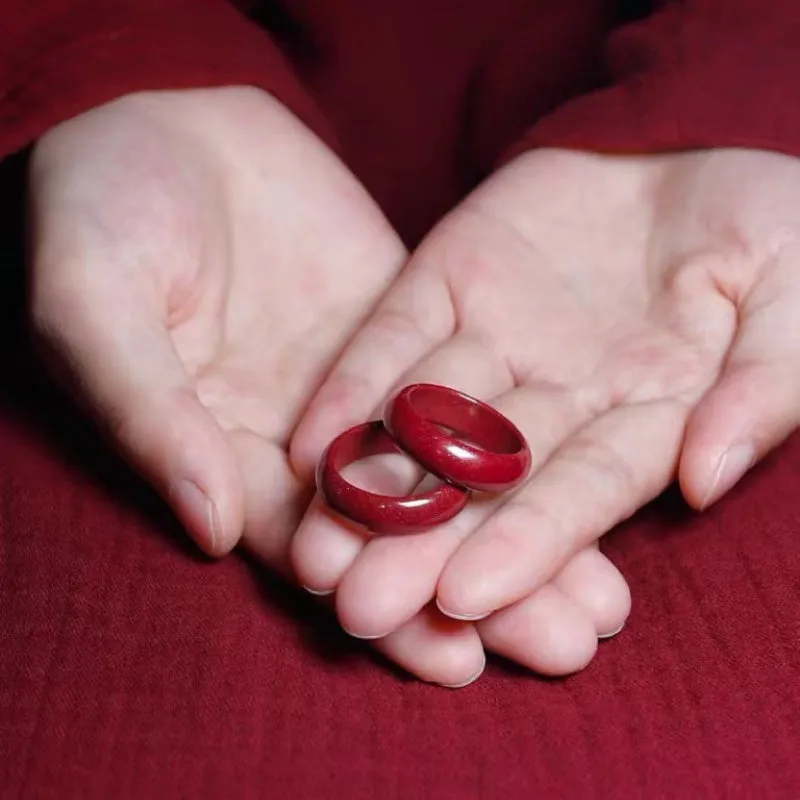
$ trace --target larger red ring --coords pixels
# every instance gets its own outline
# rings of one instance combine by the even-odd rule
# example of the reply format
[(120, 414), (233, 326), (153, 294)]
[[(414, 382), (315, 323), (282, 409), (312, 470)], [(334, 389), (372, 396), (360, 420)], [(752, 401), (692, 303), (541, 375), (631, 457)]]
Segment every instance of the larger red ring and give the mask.
[(403, 534), (420, 532), (447, 521), (460, 512), (467, 502), (469, 494), (466, 489), (446, 483), (420, 494), (398, 497), (369, 492), (353, 485), (342, 476), (341, 470), (350, 463), (374, 455), (403, 452), (386, 430), (381, 420), (355, 426), (341, 434), (331, 442), (320, 460), (317, 470), (317, 485), (327, 504), (337, 512), (375, 533)]
[(478, 491), (500, 492), (517, 486), (526, 476), (530, 468), (531, 454), (525, 438), (512, 422), (490, 406), (461, 392), (442, 386), (430, 384), (413, 384), (402, 389), (386, 406), (383, 422), (395, 441), (427, 470), (450, 483)]

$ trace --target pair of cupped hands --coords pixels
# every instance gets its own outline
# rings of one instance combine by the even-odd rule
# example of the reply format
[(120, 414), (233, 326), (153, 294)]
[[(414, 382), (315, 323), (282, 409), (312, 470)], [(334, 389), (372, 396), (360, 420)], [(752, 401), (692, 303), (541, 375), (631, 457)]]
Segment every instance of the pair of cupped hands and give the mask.
[[(286, 109), (259, 89), (230, 88), (130, 95), (57, 126), (38, 142), (31, 161), (31, 320), (45, 363), (131, 464), (159, 492), (203, 551), (220, 557), (239, 543), (334, 608), (343, 627), (422, 680), (458, 688), (478, 678), (491, 651), (542, 674), (568, 674), (589, 664), (601, 639), (621, 629), (631, 608), (627, 584), (596, 544), (601, 536), (677, 480), (688, 503), (700, 510), (717, 500), (765, 453), (795, 429), (800, 411), (800, 163), (789, 156), (757, 151), (720, 150), (640, 157), (609, 157), (554, 150), (529, 151), (499, 170), (439, 223), (411, 255), (349, 169)], [(486, 400), (516, 423), (531, 444), (533, 467), (527, 484), (501, 497), (477, 497), (452, 521), (421, 535), (371, 538), (328, 513), (313, 489), (316, 463), (332, 437), (352, 425), (377, 417), (391, 392), (415, 381), (445, 384)], [(409, 493), (423, 477), (410, 461), (397, 458), (361, 469), (360, 485), (386, 492)]]

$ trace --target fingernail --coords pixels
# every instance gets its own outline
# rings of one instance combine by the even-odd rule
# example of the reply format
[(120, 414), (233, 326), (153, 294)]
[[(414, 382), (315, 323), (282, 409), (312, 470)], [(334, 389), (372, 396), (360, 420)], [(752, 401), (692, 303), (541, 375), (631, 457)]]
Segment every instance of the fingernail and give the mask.
[(353, 632), (342, 626), (342, 630), (349, 636), (355, 639), (365, 641), (370, 641), (379, 639), (383, 638), (389, 634), (369, 635), (365, 635), (357, 634)]
[(598, 634), (598, 640), (604, 640), (612, 638), (618, 635), (624, 628), (626, 623), (624, 621), (619, 627), (611, 632), (602, 634)]
[(436, 604), (441, 613), (450, 618), (458, 621), (473, 622), (482, 620), (489, 616), (493, 612), (484, 612), (477, 614), (460, 614), (450, 611), (442, 606), (438, 598), (437, 597)]
[(730, 447), (720, 458), (712, 482), (701, 505), (701, 509), (705, 509), (732, 488), (755, 462), (755, 451), (752, 445), (746, 443)]
[(220, 525), (218, 513), (214, 504), (205, 492), (195, 483), (189, 480), (182, 480), (174, 490), (173, 496), (177, 502), (183, 509), (190, 522), (190, 527), (196, 530), (206, 532), (209, 538), (211, 551), (215, 549)]
[(484, 658), (481, 668), (471, 677), (467, 680), (457, 684), (439, 684), (443, 688), (456, 690), (464, 688), (477, 681), (482, 675), (486, 667), (486, 659)]
[(310, 587), (304, 585), (302, 588), (307, 592), (312, 595), (320, 597), (328, 596), (334, 594), (335, 590), (333, 589), (313, 589)]

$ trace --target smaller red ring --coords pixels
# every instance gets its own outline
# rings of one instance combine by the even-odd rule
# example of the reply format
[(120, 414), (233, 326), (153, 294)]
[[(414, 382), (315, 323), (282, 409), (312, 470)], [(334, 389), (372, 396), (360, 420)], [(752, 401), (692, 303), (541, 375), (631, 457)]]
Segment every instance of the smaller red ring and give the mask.
[(501, 492), (512, 488), (524, 480), (531, 466), (531, 453), (523, 435), (511, 421), (487, 404), (456, 390), (433, 384), (413, 384), (402, 389), (385, 407), (384, 424), (396, 442), (424, 468), (443, 480), (476, 491)]
[(319, 462), (316, 475), (317, 485), (327, 504), (338, 513), (377, 534), (404, 534), (420, 532), (450, 520), (463, 509), (469, 497), (469, 491), (446, 482), (424, 493), (405, 496), (391, 496), (374, 493), (358, 488), (343, 477), (340, 471), (349, 464), (372, 455), (404, 452), (393, 440), (380, 420), (356, 426), (344, 432), (331, 442)]

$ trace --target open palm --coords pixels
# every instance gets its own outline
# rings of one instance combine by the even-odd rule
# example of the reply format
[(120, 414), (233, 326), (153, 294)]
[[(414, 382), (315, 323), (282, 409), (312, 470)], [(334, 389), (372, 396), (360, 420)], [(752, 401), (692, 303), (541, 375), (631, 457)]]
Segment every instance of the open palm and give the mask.
[[(358, 630), (390, 630), (433, 599), (452, 618), (476, 620), (487, 645), (534, 667), (547, 665), (557, 620), (591, 655), (590, 633), (578, 625), (575, 606), (585, 588), (575, 581), (556, 598), (547, 583), (579, 553), (679, 477), (686, 497), (699, 508), (715, 500), (761, 455), (797, 426), (800, 390), (797, 378), (800, 239), (800, 165), (793, 159), (773, 154), (725, 151), (644, 158), (608, 158), (545, 151), (523, 155), (480, 188), (431, 234), (329, 377), (297, 431), (292, 451), (299, 470), (307, 469), (333, 434), (379, 409), (385, 397), (399, 386), (420, 381), (446, 384), (491, 402), (522, 429), (535, 456), (531, 480), (509, 497), (476, 500), (454, 520), (426, 534), (353, 542), (354, 534), (315, 505), (306, 516), (293, 545), (298, 574), (313, 587), (337, 588), (339, 615)], [(542, 649), (519, 631), (535, 629), (548, 617), (550, 640)], [(421, 476), (405, 474), (406, 490)]]
[[(50, 366), (132, 463), (166, 498), (200, 546), (218, 556), (233, 548), (244, 529), (244, 544), (273, 567), (289, 575), (288, 544), (314, 487), (293, 474), (287, 455), (289, 437), (306, 404), (345, 344), (407, 258), (398, 238), (359, 184), (320, 142), (274, 100), (252, 89), (226, 89), (129, 96), (62, 125), (43, 138), (34, 155), (31, 179), (33, 214), (32, 314), (34, 326)], [(401, 665), (428, 680), (456, 684), (480, 670), (484, 651), (473, 625), (434, 623), (423, 613), (377, 646)]]

